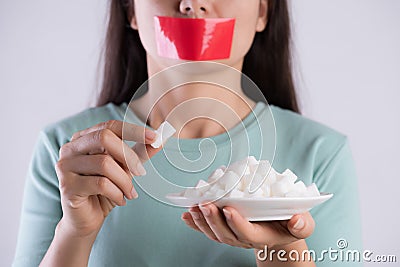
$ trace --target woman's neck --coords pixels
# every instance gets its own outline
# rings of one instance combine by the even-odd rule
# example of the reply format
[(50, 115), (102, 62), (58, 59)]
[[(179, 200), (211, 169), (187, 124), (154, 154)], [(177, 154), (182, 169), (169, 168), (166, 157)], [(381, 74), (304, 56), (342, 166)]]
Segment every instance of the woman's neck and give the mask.
[(153, 128), (157, 128), (163, 121), (168, 120), (177, 130), (177, 138), (202, 138), (216, 135), (225, 132), (243, 120), (251, 111), (255, 103), (244, 94), (241, 88), (241, 62), (234, 68), (208, 62), (199, 62), (180, 65), (167, 69), (162, 67), (148, 56), (148, 71), (149, 75), (148, 92), (142, 97), (133, 101), (131, 107), (136, 114)]

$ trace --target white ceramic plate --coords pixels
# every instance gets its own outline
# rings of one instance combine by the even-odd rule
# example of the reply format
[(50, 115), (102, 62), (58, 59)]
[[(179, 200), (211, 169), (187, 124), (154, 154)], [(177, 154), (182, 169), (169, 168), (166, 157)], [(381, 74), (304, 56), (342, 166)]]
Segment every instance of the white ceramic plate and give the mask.
[[(234, 208), (244, 217), (251, 221), (262, 221), (285, 220), (290, 219), (295, 214), (302, 213), (308, 211), (315, 206), (322, 203), (331, 198), (334, 194), (326, 193), (321, 193), (321, 195), (316, 197), (270, 197), (236, 198), (224, 197), (214, 202), (219, 208), (226, 206), (230, 206)], [(198, 203), (203, 203), (208, 201), (204, 198), (188, 198), (180, 196), (176, 194), (170, 194), (165, 197), (168, 199), (174, 204), (184, 207), (188, 207), (198, 205)]]

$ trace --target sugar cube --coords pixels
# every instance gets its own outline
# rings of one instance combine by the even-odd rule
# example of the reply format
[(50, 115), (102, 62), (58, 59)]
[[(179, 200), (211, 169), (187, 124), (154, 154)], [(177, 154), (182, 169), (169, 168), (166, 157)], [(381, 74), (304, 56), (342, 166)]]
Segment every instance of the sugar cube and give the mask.
[(164, 121), (157, 130), (155, 130), (156, 136), (157, 134), (156, 140), (150, 145), (154, 148), (158, 148), (162, 146), (176, 131), (175, 129), (169, 122), (165, 121)]
[(312, 183), (311, 185), (307, 187), (306, 194), (308, 196), (312, 197), (316, 196), (320, 196), (320, 195), (319, 191), (315, 183)]
[(252, 178), (248, 187), (249, 192), (253, 192), (254, 191), (260, 187), (262, 187), (261, 186), (265, 179), (266, 178), (262, 176), (257, 173), (255, 173)]
[(195, 188), (197, 190), (202, 193), (205, 193), (208, 189), (209, 191), (210, 186), (209, 183), (203, 180), (199, 180)]
[(190, 198), (194, 198), (201, 197), (211, 199), (216, 199), (224, 196), (236, 198), (271, 197), (308, 197), (319, 196), (320, 194), (316, 185), (312, 184), (308, 187), (301, 181), (296, 182), (297, 176), (291, 170), (287, 169), (282, 173), (277, 173), (267, 160), (262, 160), (258, 161), (253, 157), (246, 157), (246, 158), (233, 163), (227, 167), (221, 166), (214, 171), (208, 178), (207, 182), (200, 179), (194, 188), (189, 188), (184, 191), (180, 195)]
[(244, 192), (240, 190), (235, 188), (236, 189), (234, 189), (229, 193), (229, 197), (237, 197), (235, 198), (240, 197), (244, 197)]
[(221, 168), (217, 168), (209, 177), (207, 181), (210, 183), (211, 183), (217, 180), (224, 175), (224, 172), (223, 168), (219, 167)]
[(289, 182), (285, 181), (282, 182), (280, 181), (277, 182), (271, 185), (271, 196), (276, 197), (284, 197), (285, 194), (291, 190), (291, 186), (292, 186)]

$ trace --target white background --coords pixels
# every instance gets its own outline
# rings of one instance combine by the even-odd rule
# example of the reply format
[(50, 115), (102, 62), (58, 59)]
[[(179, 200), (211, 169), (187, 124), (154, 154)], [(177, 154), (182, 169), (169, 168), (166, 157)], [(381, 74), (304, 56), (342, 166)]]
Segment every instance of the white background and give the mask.
[[(299, 89), (303, 110), (305, 115), (334, 128), (348, 135), (356, 162), (359, 179), (363, 225), (364, 247), (378, 254), (393, 254), (400, 262), (399, 229), (398, 224), (400, 176), (398, 171), (400, 142), (400, 39), (400, 1), (392, 0), (303, 0), (293, 2), (293, 8)], [(0, 164), (2, 172), (0, 182), (2, 210), (0, 224), (0, 266), (7, 266), (11, 264), (15, 249), (25, 175), (36, 138), (40, 129), (46, 125), (78, 112), (94, 103), (96, 87), (96, 73), (99, 50), (105, 29), (106, 1), (94, 1), (20, 0), (4, 1), (0, 1), (0, 116), (1, 120), (0, 143)], [(366, 264), (366, 266), (382, 266), (382, 264)]]

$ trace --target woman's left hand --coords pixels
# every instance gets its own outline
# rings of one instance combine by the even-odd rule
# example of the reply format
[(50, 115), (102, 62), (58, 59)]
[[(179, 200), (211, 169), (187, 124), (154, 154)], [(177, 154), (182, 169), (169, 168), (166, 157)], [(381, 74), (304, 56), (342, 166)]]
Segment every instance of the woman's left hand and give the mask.
[(205, 234), (210, 239), (222, 243), (238, 247), (247, 248), (264, 249), (266, 245), (271, 248), (277, 246), (283, 246), (308, 237), (312, 234), (315, 224), (313, 219), (309, 212), (294, 215), (290, 220), (280, 221), (256, 222), (250, 222), (243, 217), (232, 207), (224, 207), (222, 212), (215, 204), (208, 204), (190, 208), (189, 212), (182, 213), (182, 218), (188, 226)]

